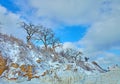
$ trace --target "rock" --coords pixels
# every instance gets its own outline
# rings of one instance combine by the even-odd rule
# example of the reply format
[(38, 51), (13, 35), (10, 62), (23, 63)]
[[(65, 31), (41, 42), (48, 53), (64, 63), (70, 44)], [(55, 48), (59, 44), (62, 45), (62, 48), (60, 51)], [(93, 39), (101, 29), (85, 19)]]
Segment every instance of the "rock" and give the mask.
[(33, 68), (30, 64), (29, 66), (28, 64), (27, 71), (28, 80), (31, 80), (33, 77)]
[(39, 59), (35, 61), (37, 62), (38, 63), (39, 63), (43, 60)]
[(12, 63), (11, 66), (11, 67), (18, 68), (19, 66), (20, 65), (16, 63)]
[(4, 59), (0, 53), (0, 77), (2, 74), (7, 68), (6, 63), (7, 65), (7, 60)]
[(9, 78), (11, 79), (7, 79), (10, 80), (17, 80), (19, 78)]
[(31, 80), (33, 77), (33, 66), (31, 65), (21, 65), (20, 68), (22, 72), (26, 72), (24, 73), (26, 74), (22, 75), (28, 77), (28, 80)]
[(44, 76), (48, 74), (48, 70), (47, 70), (40, 75), (43, 76)]
[(26, 65), (21, 65), (20, 68), (22, 72), (26, 72), (27, 70), (26, 69)]
[(40, 76), (34, 76), (34, 78), (40, 78)]
[(71, 70), (72, 66), (69, 64), (67, 65), (65, 70)]

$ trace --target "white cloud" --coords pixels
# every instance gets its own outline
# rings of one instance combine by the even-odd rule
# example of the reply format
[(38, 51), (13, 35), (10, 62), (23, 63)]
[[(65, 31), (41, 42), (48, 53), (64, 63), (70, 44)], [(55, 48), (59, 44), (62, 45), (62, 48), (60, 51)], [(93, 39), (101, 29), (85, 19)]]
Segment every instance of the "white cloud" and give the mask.
[[(25, 0), (17, 0), (16, 3), (22, 9), (19, 12), (22, 16), (31, 22), (33, 21), (35, 23), (41, 23), (48, 26), (49, 27), (59, 26), (63, 23), (65, 23), (67, 25), (76, 25), (86, 23), (91, 24), (91, 27), (83, 38), (80, 42), (84, 47), (86, 47), (83, 53), (86, 55), (84, 56), (97, 56), (103, 53), (104, 53), (105, 50), (116, 47), (120, 47), (120, 37), (119, 39), (120, 33), (120, 23), (119, 25), (120, 19), (120, 0)], [(2, 31), (4, 31), (6, 33), (13, 34), (18, 37), (24, 37), (22, 29), (21, 31), (17, 30), (18, 26), (16, 23), (17, 23), (21, 20), (20, 15), (10, 12), (5, 8), (1, 6), (0, 7), (0, 22), (4, 23), (3, 24), (3, 28)], [(76, 43), (67, 42), (63, 44), (64, 49), (65, 48), (76, 48)], [(107, 57), (105, 59), (113, 59), (111, 58), (116, 56), (115, 55), (111, 55), (107, 53), (103, 55)], [(101, 58), (97, 60), (105, 60), (102, 58)], [(108, 57), (109, 55), (112, 57)], [(27, 2), (27, 6), (26, 4)]]
[[(17, 0), (17, 1), (13, 3), (16, 3), (21, 9), (20, 13), (24, 16), (22, 17), (24, 17), (31, 22), (40, 23), (47, 26), (52, 27), (58, 28), (61, 24), (68, 25), (73, 25), (86, 24), (86, 23), (90, 24), (95, 22), (101, 19), (101, 17), (106, 17), (106, 14), (109, 14), (111, 11), (113, 7), (114, 9), (116, 3), (120, 3), (120, 1), (118, 0), (86, 0), (25, 0), (27, 1), (21, 0)], [(119, 7), (116, 6), (118, 9), (119, 11)], [(27, 2), (27, 6), (26, 4)]]
[(32, 1), (29, 0), (15, 0), (17, 1), (12, 3), (16, 4), (16, 5), (20, 10), (16, 13), (19, 13), (22, 17), (22, 18), (31, 23), (38, 25), (39, 24), (45, 26), (49, 28), (57, 28), (59, 25), (59, 27), (61, 26), (57, 23), (55, 22), (57, 21), (51, 21), (50, 18), (45, 18), (44, 16), (40, 17), (37, 15), (37, 11), (38, 11), (36, 7), (32, 6), (30, 2)]
[(102, 3), (106, 0), (30, 0), (30, 2), (31, 6), (37, 9), (38, 9), (36, 13), (38, 17), (46, 18), (50, 18), (49, 19), (54, 21), (57, 20), (59, 22), (65, 23), (70, 25), (79, 24), (90, 22), (96, 21), (99, 17), (97, 16), (100, 16), (101, 12), (100, 12), (102, 7), (103, 7)]
[(20, 29), (19, 26), (20, 28), (19, 22), (21, 22), (20, 15), (16, 14), (13, 13), (9, 11), (4, 7), (0, 5), (0, 21), (2, 25), (1, 26), (1, 32), (6, 34), (13, 35), (16, 37), (20, 38), (21, 39), (25, 38), (24, 37), (24, 32), (25, 34), (24, 30)]
[(75, 43), (70, 42), (66, 42), (64, 43), (63, 44), (63, 49), (71, 48), (76, 49), (77, 48), (75, 44)]
[(120, 33), (120, 15), (119, 17), (120, 13), (120, 1), (118, 0), (114, 0), (109, 3), (105, 3), (105, 4), (109, 4), (107, 8), (104, 7), (102, 10), (102, 12), (100, 16), (97, 16), (100, 18), (95, 22), (93, 23), (86, 33), (86, 35), (82, 38), (83, 39), (79, 41), (80, 45), (84, 48), (84, 52), (83, 52), (85, 56), (90, 57), (92, 59), (97, 61), (100, 65), (105, 66), (103, 67), (109, 66), (113, 64), (115, 64), (115, 63), (120, 65), (120, 61), (119, 63), (120, 58), (119, 56), (114, 53), (116, 52), (113, 52), (109, 53), (105, 51), (112, 49), (114, 50), (115, 49), (120, 49), (120, 37), (119, 39)]
[(88, 50), (94, 51), (95, 50), (104, 50), (109, 49), (114, 47), (118, 47), (119, 46), (120, 48), (120, 37), (119, 39), (120, 33), (120, 23), (119, 25), (120, 19), (120, 5), (117, 3), (112, 3), (111, 8), (112, 9), (110, 13), (106, 14), (102, 17), (101, 18), (100, 20), (94, 23), (93, 24), (86, 34), (80, 42), (81, 44), (88, 48)]
[(120, 46), (120, 37), (119, 39), (120, 33), (120, 26), (119, 21), (120, 23), (120, 17), (115, 17), (117, 18), (110, 18), (107, 20), (100, 22), (95, 23), (88, 31), (87, 33), (82, 40), (83, 41), (79, 41), (83, 43), (82, 44), (89, 47), (89, 48), (98, 49), (108, 49), (116, 46)]

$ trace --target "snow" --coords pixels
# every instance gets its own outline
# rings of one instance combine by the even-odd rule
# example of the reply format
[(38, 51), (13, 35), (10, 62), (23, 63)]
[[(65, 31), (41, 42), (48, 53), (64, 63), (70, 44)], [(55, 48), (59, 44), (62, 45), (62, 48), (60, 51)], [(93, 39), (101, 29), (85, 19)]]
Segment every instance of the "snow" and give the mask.
[(103, 73), (91, 75), (87, 75), (83, 73), (74, 72), (68, 71), (62, 72), (56, 75), (59, 75), (59, 79), (61, 80), (58, 80), (52, 77), (47, 75), (47, 76), (37, 79), (33, 79), (30, 81), (26, 81), (26, 78), (22, 78), (18, 80), (14, 81), (7, 80), (4, 78), (0, 78), (0, 84), (120, 84), (120, 79), (119, 81), (120, 75), (120, 68), (106, 73)]
[[(63, 57), (59, 58), (65, 61), (64, 63), (59, 63), (59, 61), (53, 62), (53, 61), (52, 57), (46, 58), (45, 58), (44, 54), (45, 54), (47, 54), (47, 56), (53, 56), (53, 54), (43, 53), (38, 52), (35, 48), (31, 49), (28, 48), (25, 43), (10, 40), (10, 38), (9, 37), (5, 38), (4, 36), (0, 35), (0, 50), (3, 57), (7, 59), (7, 64), (9, 67), (9, 69), (5, 71), (2, 75), (0, 79), (0, 84), (120, 84), (119, 77), (120, 79), (120, 69), (115, 67), (116, 68), (111, 67), (113, 68), (108, 72), (102, 73), (99, 72), (100, 68), (98, 66), (94, 65), (90, 62), (88, 62), (82, 61), (77, 63), (79, 63), (78, 65), (75, 63), (69, 63), (67, 59)], [(18, 66), (25, 65), (30, 65), (34, 66), (34, 76), (39, 76), (39, 78), (32, 78), (31, 81), (26, 81), (29, 79), (26, 77), (20, 76), (15, 72), (19, 72), (21, 68), (17, 68), (11, 67), (11, 63), (16, 63), (20, 65)], [(10, 78), (19, 78), (16, 80), (9, 80), (7, 79), (12, 79)], [(38, 63), (35, 61), (37, 60), (40, 59), (41, 61), (42, 62)], [(67, 65), (70, 65), (70, 69), (65, 69), (69, 66)], [(91, 70), (87, 70), (88, 67)], [(44, 72), (46, 74), (43, 76)], [(6, 77), (8, 78), (5, 78)]]

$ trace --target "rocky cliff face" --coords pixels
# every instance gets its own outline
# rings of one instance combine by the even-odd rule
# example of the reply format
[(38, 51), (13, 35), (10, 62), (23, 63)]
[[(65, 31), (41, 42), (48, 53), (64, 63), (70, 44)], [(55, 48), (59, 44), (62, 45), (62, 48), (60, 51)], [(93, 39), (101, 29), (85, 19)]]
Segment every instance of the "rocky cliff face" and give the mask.
[(7, 70), (7, 65), (6, 67), (7, 63), (7, 60), (2, 57), (1, 52), (0, 55), (0, 77), (4, 71)]
[[(28, 46), (20, 40), (15, 38), (14, 37), (1, 34), (0, 35), (0, 76), (3, 77), (4, 77), (10, 80), (16, 80), (21, 78), (22, 77), (27, 77), (28, 80), (32, 80), (30, 79), (35, 78), (43, 77), (48, 75), (57, 78), (55, 79), (59, 79), (60, 72), (61, 73), (65, 73), (67, 71), (77, 72), (91, 73), (98, 72), (96, 73), (104, 72), (104, 70), (101, 70), (103, 69), (94, 63), (96, 62), (92, 63), (83, 61), (76, 63), (78, 64), (72, 63), (68, 63), (68, 62), (63, 63), (59, 63), (59, 61), (52, 62), (52, 58), (50, 59), (45, 58), (44, 54), (40, 53), (40, 51), (33, 47), (33, 48), (26, 47)], [(48, 57), (50, 54), (49, 52), (49, 54)], [(65, 60), (67, 61), (67, 59)], [(52, 54), (51, 55), (52, 57)]]
[[(0, 75), (4, 76), (9, 79), (13, 79), (15, 80), (19, 78), (20, 77), (28, 77), (29, 81), (32, 77), (33, 79), (35, 74), (36, 74), (36, 70), (38, 69), (42, 69), (40, 70), (43, 71), (47, 68), (50, 68), (45, 66), (49, 66), (50, 65), (44, 62), (45, 61), (40, 61), (40, 59), (43, 60), (45, 59), (42, 59), (40, 53), (35, 49), (30, 49), (20, 40), (16, 39), (16, 38), (5, 35), (0, 34), (0, 53), (1, 51), (0, 60)], [(4, 75), (3, 73), (4, 71)]]

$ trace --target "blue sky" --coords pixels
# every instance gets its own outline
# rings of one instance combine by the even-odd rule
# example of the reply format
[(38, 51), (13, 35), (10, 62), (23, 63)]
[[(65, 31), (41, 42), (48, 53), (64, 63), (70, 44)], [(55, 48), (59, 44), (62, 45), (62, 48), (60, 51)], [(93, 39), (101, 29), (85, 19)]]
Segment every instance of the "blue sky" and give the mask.
[(84, 36), (86, 31), (87, 31), (88, 26), (86, 25), (87, 26), (81, 25), (77, 25), (79, 26), (66, 26), (63, 28), (62, 28), (55, 30), (56, 35), (61, 38), (61, 41), (64, 42), (68, 41), (69, 42), (74, 42), (78, 41)]
[(12, 1), (13, 0), (0, 0), (0, 4), (5, 7), (12, 12), (17, 13), (15, 12), (19, 11), (19, 7), (16, 6)]
[(24, 31), (20, 29), (18, 24), (17, 23), (21, 21), (31, 22), (35, 24), (40, 24), (53, 29), (58, 37), (60, 38), (64, 45), (64, 46), (71, 47), (79, 47), (84, 54), (84, 56), (90, 57), (92, 59), (90, 60), (95, 60), (101, 65), (104, 67), (109, 66), (116, 63), (120, 65), (120, 37), (119, 39), (120, 33), (120, 23), (119, 25), (120, 19), (120, 0), (50, 0), (21, 0), (0, 0), (0, 22), (3, 23), (1, 31), (5, 33), (11, 34), (21, 39), (24, 39), (26, 35)]

